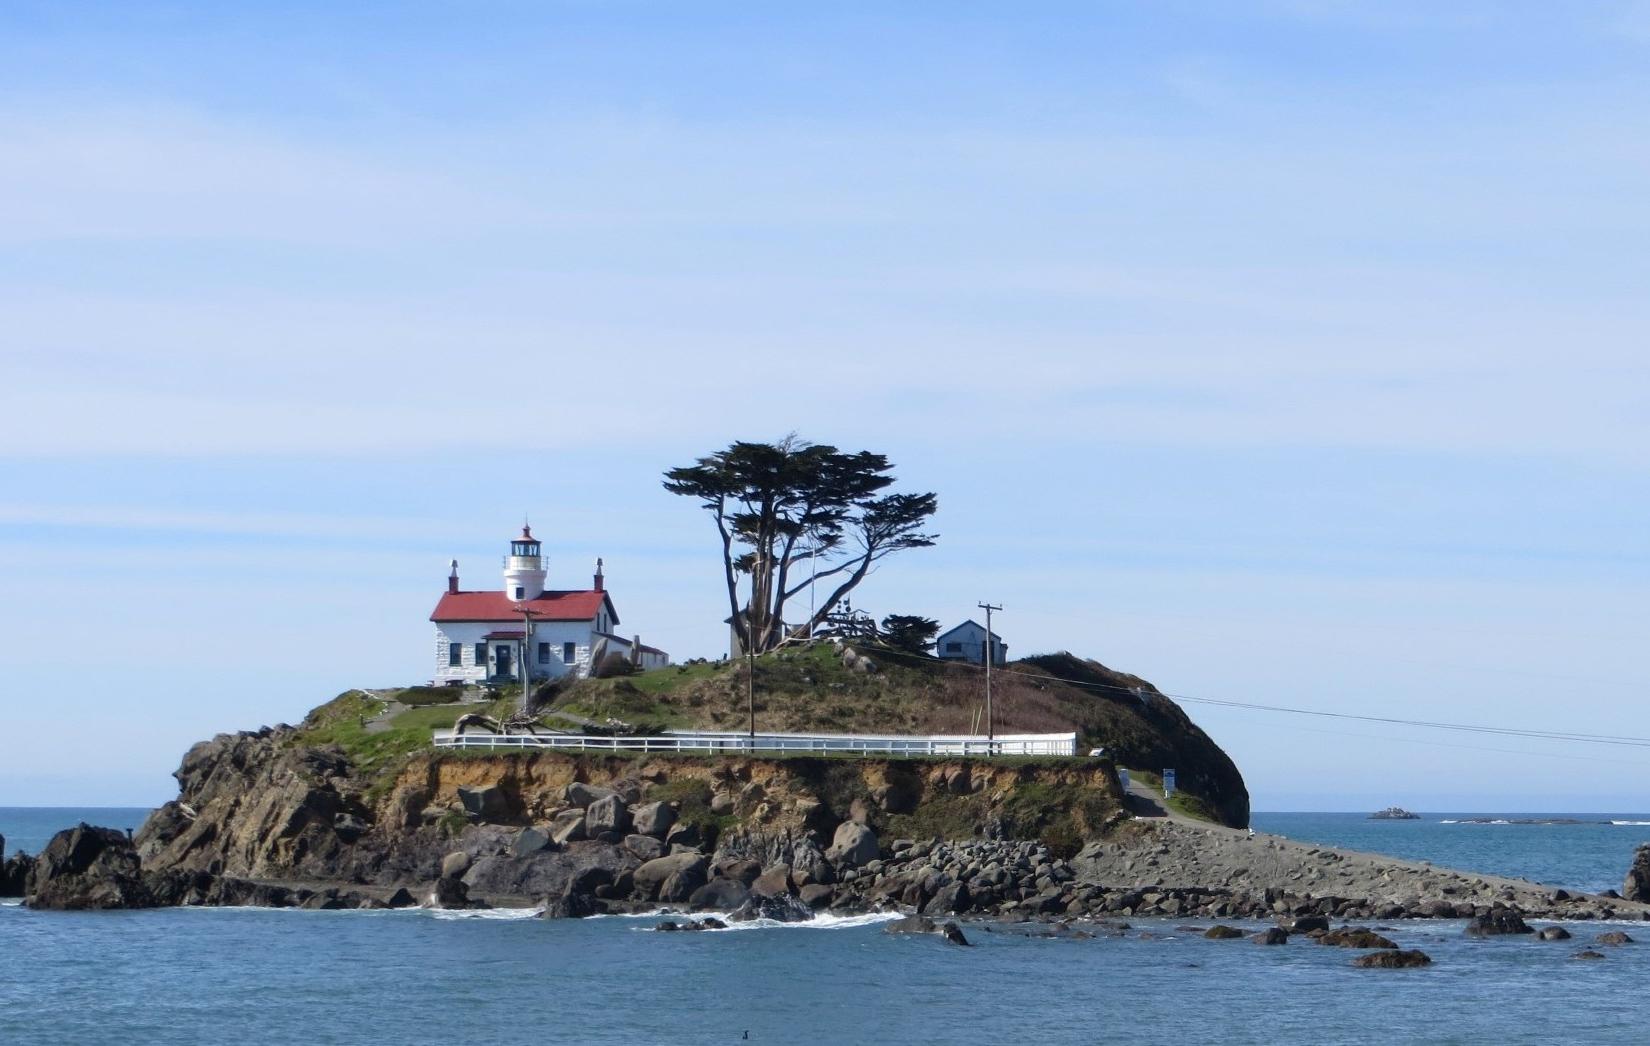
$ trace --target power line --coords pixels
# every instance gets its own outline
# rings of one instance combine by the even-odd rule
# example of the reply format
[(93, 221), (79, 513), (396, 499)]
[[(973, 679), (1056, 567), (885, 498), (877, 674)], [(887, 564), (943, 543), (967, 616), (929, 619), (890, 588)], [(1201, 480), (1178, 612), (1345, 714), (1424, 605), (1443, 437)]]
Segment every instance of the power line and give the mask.
[[(1430, 729), (1625, 747), (1650, 748), (1650, 738), (1632, 736), (1537, 730), (1375, 716), (1352, 713), (1338, 712), (1153, 691), (1161, 696), (1174, 701), (1253, 711), (1261, 711)], [(1134, 696), (1135, 687), (1084, 680), (1074, 680), (1046, 673), (1028, 672), (1013, 668), (1014, 674), (1022, 678), (1046, 680), (1079, 689), (1120, 691)], [(884, 655), (900, 656), (930, 664), (935, 663), (935, 659), (920, 655), (884, 650)], [(966, 662), (943, 662), (967, 669), (981, 669)]]

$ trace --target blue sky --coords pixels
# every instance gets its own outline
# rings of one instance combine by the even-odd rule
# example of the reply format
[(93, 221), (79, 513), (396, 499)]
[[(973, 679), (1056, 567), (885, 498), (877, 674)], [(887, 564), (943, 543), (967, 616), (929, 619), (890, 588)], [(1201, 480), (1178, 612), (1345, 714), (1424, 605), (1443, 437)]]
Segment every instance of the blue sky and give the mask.
[[(683, 658), (720, 649), (718, 568), (708, 523), (658, 488), (658, 473), (737, 438), (805, 437), (889, 454), (910, 486), (940, 493), (939, 547), (890, 561), (863, 589), (863, 607), (957, 619), (991, 598), (1014, 653), (1067, 648), (1148, 677), (1168, 692), (1338, 711), (1650, 737), (1638, 651), (1647, 630), (1650, 364), (1645, 357), (1650, 5), (1638, 3), (1275, 3), (783, 5), (597, 3), (8, 5), (0, 15), (0, 562), (11, 684), (1, 698), (0, 803), (158, 803), (186, 746), (215, 732), (292, 719), (339, 690), (427, 678), (430, 609), (451, 556), (480, 584), (524, 510), (547, 541), (554, 583), (582, 583), (601, 554), (626, 625)], [(1187, 706), (1241, 764), (1259, 808), (1630, 810), (1648, 805), (1645, 749), (1591, 748)]]

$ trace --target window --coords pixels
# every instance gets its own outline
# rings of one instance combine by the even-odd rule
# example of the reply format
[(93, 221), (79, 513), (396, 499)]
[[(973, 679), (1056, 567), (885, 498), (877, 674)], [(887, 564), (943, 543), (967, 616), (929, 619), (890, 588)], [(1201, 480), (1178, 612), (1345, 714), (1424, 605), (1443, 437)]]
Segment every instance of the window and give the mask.
[(476, 667), (486, 667), (488, 658), (486, 642), (479, 642), (474, 644), (474, 663)]
[(945, 644), (946, 653), (962, 653), (962, 643), (959, 641), (950, 641)]
[(462, 643), (449, 643), (447, 655), (448, 658), (447, 663), (449, 667), (456, 667), (462, 664)]
[(562, 659), (565, 664), (572, 664), (575, 659), (575, 654), (576, 648), (574, 642), (564, 642), (562, 649)]
[(524, 586), (516, 586), (514, 590), (514, 597), (516, 600), (520, 600), (524, 599)]
[(547, 664), (551, 661), (550, 654), (550, 644), (547, 642), (539, 642), (537, 646), (537, 660), (539, 664)]

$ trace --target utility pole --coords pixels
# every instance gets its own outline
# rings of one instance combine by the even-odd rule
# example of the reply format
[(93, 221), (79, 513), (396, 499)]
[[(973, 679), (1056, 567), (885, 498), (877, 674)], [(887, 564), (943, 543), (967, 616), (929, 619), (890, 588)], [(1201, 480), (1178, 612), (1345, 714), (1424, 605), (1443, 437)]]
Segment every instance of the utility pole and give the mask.
[(755, 660), (754, 645), (748, 642), (746, 647), (747, 661), (747, 694), (750, 748), (754, 752), (755, 741), (754, 682)]
[(992, 707), (992, 668), (995, 657), (995, 648), (992, 627), (992, 612), (1003, 610), (1003, 606), (980, 602), (979, 608), (985, 610), (987, 619), (986, 625), (987, 633), (983, 646), (985, 669), (986, 697), (986, 718), (988, 741), (988, 754), (994, 754), (994, 723)]
[(524, 626), (522, 639), (520, 664), (522, 676), (522, 689), (521, 712), (524, 716), (531, 712), (531, 661), (529, 657), (533, 633), (531, 612), (524, 601), (519, 607), (522, 614)]

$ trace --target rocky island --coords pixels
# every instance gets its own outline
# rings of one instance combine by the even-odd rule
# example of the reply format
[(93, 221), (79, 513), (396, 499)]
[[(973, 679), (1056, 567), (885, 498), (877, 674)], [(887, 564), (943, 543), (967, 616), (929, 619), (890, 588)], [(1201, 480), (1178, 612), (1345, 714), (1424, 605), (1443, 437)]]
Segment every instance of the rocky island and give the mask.
[[(1140, 917), (1276, 919), (1301, 933), (1327, 919), (1496, 918), (1500, 912), (1564, 919), (1650, 917), (1650, 905), (1300, 843), (1247, 831), (1248, 799), (1235, 765), (1177, 706), (1143, 681), (1067, 655), (1023, 661), (1001, 674), (1005, 721), (1021, 729), (1073, 728), (1108, 754), (1097, 758), (927, 758), (714, 756), (436, 750), (428, 732), (476, 708), (447, 691), (350, 692), (312, 712), (301, 724), (219, 736), (190, 749), (176, 774), (180, 794), (155, 812), (134, 836), (88, 825), (59, 834), (37, 858), (7, 861), (0, 882), (39, 909), (245, 904), (316, 907), (536, 905), (552, 918), (668, 907), (745, 918), (801, 919), (821, 910), (1052, 920)], [(824, 649), (765, 656), (764, 714), (780, 728), (805, 728), (852, 714), (876, 720), (878, 730), (943, 717), (962, 683), (947, 666), (845, 673)], [(541, 697), (545, 719), (719, 722), (737, 714), (741, 690), (729, 666), (701, 665), (628, 679), (584, 680)], [(1120, 785), (1119, 768), (1178, 767), (1180, 793), (1168, 808)]]

